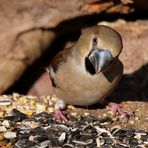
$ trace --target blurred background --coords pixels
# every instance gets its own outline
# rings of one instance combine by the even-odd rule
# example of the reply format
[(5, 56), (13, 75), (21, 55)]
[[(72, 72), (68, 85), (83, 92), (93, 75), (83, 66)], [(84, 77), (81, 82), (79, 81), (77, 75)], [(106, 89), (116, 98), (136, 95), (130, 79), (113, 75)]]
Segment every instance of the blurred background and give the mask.
[(51, 89), (51, 85), (48, 73), (44, 69), (49, 66), (50, 62), (57, 52), (65, 48), (73, 45), (78, 39), (83, 29), (99, 24), (104, 24), (110, 26), (118, 31), (121, 35), (123, 39), (123, 50), (120, 58), (124, 65), (124, 75), (118, 87), (110, 97), (115, 98), (122, 98), (118, 101), (127, 100), (148, 101), (148, 4), (147, 0), (71, 0), (73, 1), (65, 0), (11, 0), (0, 0), (0, 94), (12, 94), (14, 91), (22, 94), (26, 94), (40, 96), (50, 95), (52, 93)]

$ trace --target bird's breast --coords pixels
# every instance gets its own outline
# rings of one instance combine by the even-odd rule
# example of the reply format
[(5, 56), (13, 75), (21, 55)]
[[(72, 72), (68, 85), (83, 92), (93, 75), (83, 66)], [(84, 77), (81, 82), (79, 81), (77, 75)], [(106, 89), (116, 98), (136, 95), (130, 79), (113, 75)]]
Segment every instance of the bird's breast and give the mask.
[(69, 61), (71, 62), (62, 65), (61, 67), (58, 71), (56, 77), (57, 82), (59, 87), (57, 88), (55, 88), (55, 93), (59, 99), (62, 99), (66, 103), (74, 105), (83, 106), (88, 106), (94, 104), (98, 102), (102, 102), (104, 98), (110, 94), (117, 84), (120, 79), (122, 72), (116, 72), (117, 68), (113, 69), (108, 75), (101, 73), (97, 75), (92, 75), (87, 72), (83, 66), (79, 65), (78, 65), (72, 61)]

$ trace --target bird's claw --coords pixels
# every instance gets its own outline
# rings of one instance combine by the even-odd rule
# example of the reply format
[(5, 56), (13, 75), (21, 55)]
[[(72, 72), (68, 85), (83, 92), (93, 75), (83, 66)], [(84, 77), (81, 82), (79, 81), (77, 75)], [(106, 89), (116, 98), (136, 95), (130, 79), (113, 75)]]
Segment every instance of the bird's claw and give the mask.
[(133, 114), (129, 111), (123, 108), (123, 107), (116, 103), (108, 103), (107, 108), (111, 110), (112, 112), (113, 110), (113, 116), (115, 116), (117, 112), (118, 113), (120, 113), (118, 114), (125, 116), (129, 116)]
[(60, 122), (62, 121), (66, 121), (64, 122), (68, 121), (68, 120), (61, 110), (59, 109), (55, 111), (55, 116), (54, 114), (55, 120), (56, 120)]

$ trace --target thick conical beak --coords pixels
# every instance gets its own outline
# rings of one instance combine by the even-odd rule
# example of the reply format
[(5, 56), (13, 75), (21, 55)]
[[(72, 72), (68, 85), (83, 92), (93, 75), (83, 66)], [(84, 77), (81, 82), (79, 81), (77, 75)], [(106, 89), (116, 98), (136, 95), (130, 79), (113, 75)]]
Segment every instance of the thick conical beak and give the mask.
[(112, 60), (113, 59), (111, 54), (110, 51), (106, 50), (102, 50), (100, 51), (96, 48), (94, 49), (92, 49), (92, 50), (88, 56), (89, 59), (93, 66), (95, 70), (95, 73), (98, 74), (109, 65), (109, 64)]

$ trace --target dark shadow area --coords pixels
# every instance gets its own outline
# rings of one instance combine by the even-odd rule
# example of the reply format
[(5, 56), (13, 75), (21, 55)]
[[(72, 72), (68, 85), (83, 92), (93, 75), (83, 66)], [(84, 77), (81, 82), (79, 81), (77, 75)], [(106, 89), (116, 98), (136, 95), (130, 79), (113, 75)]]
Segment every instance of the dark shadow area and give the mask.
[(138, 70), (131, 74), (127, 75), (123, 75), (122, 79), (117, 88), (113, 93), (110, 98), (110, 100), (117, 102), (121, 102), (126, 100), (133, 101), (143, 101), (148, 102), (148, 64), (147, 64), (143, 66)]
[[(26, 94), (31, 87), (40, 76), (45, 72), (45, 68), (50, 64), (50, 62), (57, 52), (63, 49), (67, 41), (75, 42), (79, 37), (81, 29), (86, 27), (95, 25), (100, 21), (114, 21), (118, 19), (118, 18), (130, 21), (134, 21), (138, 19), (143, 19), (141, 20), (147, 19), (147, 13), (142, 11), (143, 12), (139, 11), (126, 15), (127, 14), (108, 14), (103, 11), (101, 12), (103, 13), (97, 14), (84, 16), (65, 21), (60, 24), (55, 28), (51, 28), (50, 30), (52, 30), (58, 34), (57, 38), (48, 48), (39, 59), (34, 62), (25, 72), (19, 80), (18, 82), (17, 82), (10, 88), (4, 93), (9, 94), (10, 94), (14, 92), (17, 92), (21, 94)], [(111, 95), (112, 101), (119, 102), (123, 100), (130, 100), (147, 101), (148, 99), (148, 94), (146, 90), (148, 87), (148, 65), (145, 65), (137, 71), (130, 75), (124, 75), (121, 81), (121, 82), (115, 92)]]
[(57, 37), (50, 46), (49, 49), (46, 50), (40, 58), (35, 61), (32, 65), (27, 68), (27, 69), (18, 81), (4, 93), (7, 94), (12, 94), (13, 92), (17, 92), (21, 94), (27, 94), (27, 93), (32, 86), (40, 77), (46, 70), (45, 70), (49, 65), (52, 59), (56, 54), (59, 51), (64, 48), (65, 44), (67, 41), (67, 36), (70, 36), (69, 41), (76, 41), (80, 34), (79, 30), (78, 32), (72, 32), (73, 36), (70, 35), (72, 34), (66, 34), (60, 37)]

